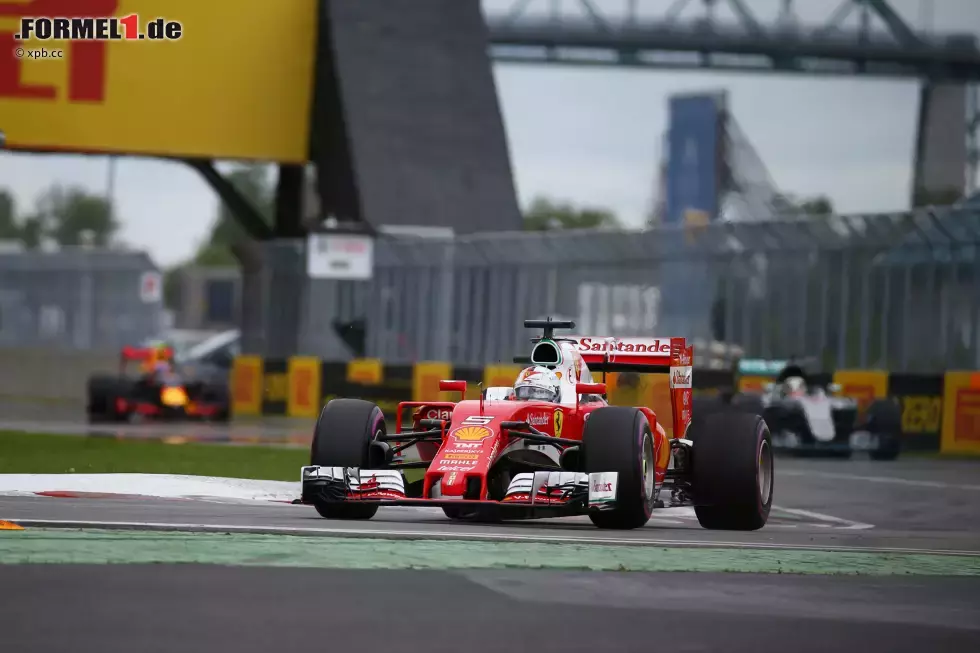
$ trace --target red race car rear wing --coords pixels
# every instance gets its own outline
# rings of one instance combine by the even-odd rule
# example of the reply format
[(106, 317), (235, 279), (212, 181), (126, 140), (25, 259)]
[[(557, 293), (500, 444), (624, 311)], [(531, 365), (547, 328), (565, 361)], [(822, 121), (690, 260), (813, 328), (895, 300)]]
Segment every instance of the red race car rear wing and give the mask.
[(158, 360), (171, 360), (173, 356), (173, 351), (169, 348), (165, 348), (161, 350), (150, 348), (139, 348), (126, 346), (121, 350), (121, 359), (124, 361), (144, 361), (156, 358)]
[[(692, 389), (693, 346), (688, 346), (685, 338), (615, 338), (584, 336), (561, 336), (555, 340), (573, 343), (592, 373), (615, 373), (630, 372), (644, 374), (668, 374), (672, 409), (673, 433), (683, 438), (691, 419)], [(514, 360), (521, 364), (530, 363), (529, 357)]]

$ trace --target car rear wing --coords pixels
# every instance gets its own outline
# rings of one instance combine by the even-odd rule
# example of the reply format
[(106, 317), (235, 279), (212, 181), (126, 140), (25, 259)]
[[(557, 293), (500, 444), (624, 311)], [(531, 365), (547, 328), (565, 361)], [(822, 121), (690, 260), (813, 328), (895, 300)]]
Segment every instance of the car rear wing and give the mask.
[(142, 362), (151, 360), (164, 361), (173, 361), (174, 351), (169, 347), (161, 349), (142, 347), (135, 347), (127, 346), (122, 349), (120, 355), (120, 368), (124, 371), (128, 363), (133, 362)]
[[(690, 423), (693, 385), (693, 346), (688, 345), (685, 338), (620, 338), (581, 336), (562, 336), (555, 341), (572, 342), (591, 372), (610, 373), (668, 374), (674, 433), (683, 438)], [(514, 358), (517, 363), (530, 364), (530, 357)]]
[(153, 359), (162, 360), (172, 360), (173, 356), (173, 351), (170, 347), (161, 349), (151, 348), (127, 347), (122, 348), (121, 355), (121, 359), (125, 361), (144, 361)]

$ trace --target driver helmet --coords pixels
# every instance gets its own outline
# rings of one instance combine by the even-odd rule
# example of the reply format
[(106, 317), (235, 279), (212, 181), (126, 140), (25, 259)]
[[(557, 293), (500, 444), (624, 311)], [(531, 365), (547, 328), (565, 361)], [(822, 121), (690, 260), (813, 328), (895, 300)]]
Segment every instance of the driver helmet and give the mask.
[(805, 381), (802, 377), (792, 376), (786, 379), (784, 383), (785, 392), (789, 395), (794, 396), (805, 394), (806, 390), (806, 385)]
[(545, 367), (534, 366), (525, 369), (520, 375), (514, 387), (515, 399), (519, 401), (543, 401), (557, 404), (560, 398), (560, 382), (558, 376), (551, 370)]
[(169, 346), (166, 341), (158, 340), (149, 342), (148, 348), (151, 353), (150, 357), (144, 362), (144, 370), (148, 372), (162, 372), (167, 371), (171, 368), (169, 357)]

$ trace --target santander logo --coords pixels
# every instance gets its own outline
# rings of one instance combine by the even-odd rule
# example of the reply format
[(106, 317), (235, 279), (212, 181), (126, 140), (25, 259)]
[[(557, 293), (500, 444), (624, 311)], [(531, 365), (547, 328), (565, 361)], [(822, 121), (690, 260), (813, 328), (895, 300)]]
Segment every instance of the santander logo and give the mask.
[(670, 354), (670, 340), (631, 338), (600, 340), (589, 337), (578, 338), (578, 351), (583, 352), (612, 352), (658, 354)]

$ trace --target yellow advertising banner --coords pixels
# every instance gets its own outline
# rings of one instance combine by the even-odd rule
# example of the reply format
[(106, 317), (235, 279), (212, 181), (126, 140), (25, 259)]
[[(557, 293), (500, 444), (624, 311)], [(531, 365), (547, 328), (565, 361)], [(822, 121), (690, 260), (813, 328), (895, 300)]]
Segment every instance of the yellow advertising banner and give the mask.
[(761, 393), (765, 391), (766, 384), (775, 383), (775, 377), (759, 376), (748, 375), (739, 377), (737, 391), (744, 393)]
[(321, 378), (321, 362), (319, 358), (313, 357), (291, 357), (288, 362), (288, 383), (287, 414), (291, 417), (301, 417), (316, 418), (320, 412)]
[(230, 378), (232, 410), (233, 415), (262, 415), (263, 391), (263, 358), (256, 356), (239, 356), (234, 359)]
[(383, 362), (379, 359), (372, 358), (370, 359), (353, 359), (347, 363), (346, 380), (350, 383), (373, 386), (380, 385), (383, 380)]
[(980, 454), (980, 373), (972, 372), (947, 372), (945, 376), (941, 444), (941, 453), (969, 453)]
[(513, 364), (497, 364), (485, 366), (484, 371), (483, 382), (484, 388), (493, 387), (513, 386), (518, 376), (522, 370), (524, 366)]
[(859, 410), (863, 411), (874, 399), (888, 397), (888, 373), (883, 371), (853, 370), (839, 370), (834, 373), (833, 382), (841, 386), (839, 395), (852, 398), (858, 401)]
[(0, 114), (9, 149), (121, 153), (125, 154), (305, 162), (308, 158), (318, 19), (317, 0), (209, 2), (197, 0), (0, 0)]
[(460, 400), (459, 393), (439, 392), (439, 380), (452, 380), (452, 367), (450, 363), (436, 362), (417, 362), (413, 368), (413, 401), (456, 401)]

